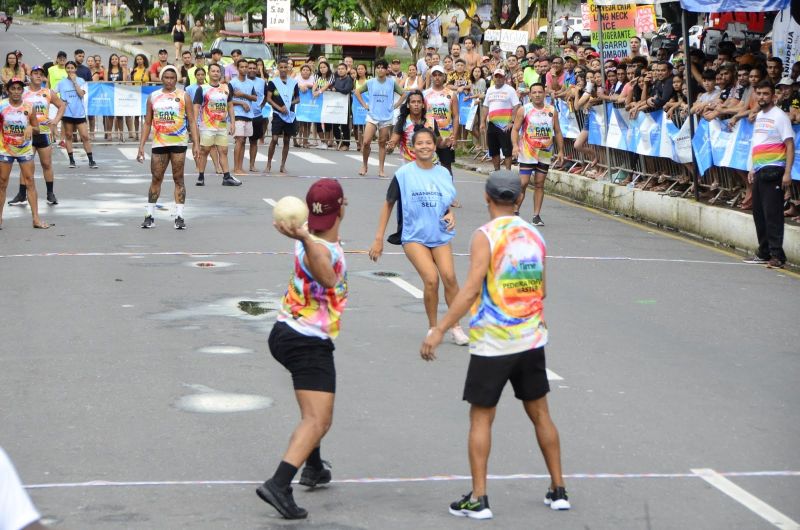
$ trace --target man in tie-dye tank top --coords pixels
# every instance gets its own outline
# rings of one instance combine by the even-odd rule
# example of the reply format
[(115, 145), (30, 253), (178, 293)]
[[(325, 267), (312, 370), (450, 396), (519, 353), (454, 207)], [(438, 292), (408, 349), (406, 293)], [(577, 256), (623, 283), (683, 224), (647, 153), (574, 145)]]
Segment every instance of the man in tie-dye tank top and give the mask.
[[(151, 166), (152, 180), (148, 195), (148, 202), (146, 206), (146, 216), (141, 226), (144, 230), (155, 228), (154, 212), (167, 167), (171, 165), (173, 179), (175, 184), (174, 196), (176, 207), (174, 225), (175, 229), (184, 230), (186, 226), (183, 215), (186, 193), (184, 178), (185, 161), (188, 141), (188, 128), (191, 128), (192, 138), (199, 138), (197, 122), (189, 95), (181, 89), (176, 88), (178, 73), (174, 66), (168, 65), (161, 69), (160, 76), (164, 87), (149, 95), (146, 104), (146, 116), (137, 156), (140, 163), (144, 161), (144, 148), (152, 129), (154, 134), (151, 157)], [(198, 159), (198, 142), (192, 142), (193, 159)]]
[(748, 178), (753, 187), (752, 195), (753, 215), (759, 245), (755, 256), (748, 258), (745, 262), (766, 264), (769, 268), (782, 268), (787, 260), (782, 246), (784, 233), (784, 222), (783, 207), (785, 196), (791, 186), (791, 170), (794, 161), (795, 141), (791, 121), (786, 113), (774, 105), (774, 87), (768, 79), (756, 84), (756, 100), (760, 108), (755, 120), (751, 144), (752, 148), (751, 155), (748, 161), (749, 171)]
[(545, 272), (545, 243), (537, 230), (514, 213), (521, 191), (520, 178), (510, 170), (499, 170), (490, 174), (485, 187), (485, 196), (491, 220), (476, 231), (472, 239), (468, 277), (446, 314), (428, 334), (421, 347), (421, 355), (426, 360), (435, 360), (435, 349), (442, 340), (444, 332), (471, 308), (470, 333), (470, 360), (463, 396), (470, 404), (471, 429), (468, 442), (472, 477), (472, 491), (450, 505), (450, 514), (484, 520), (492, 517), (486, 490), (487, 467), (491, 442), (491, 428), (497, 405), (504, 387), (509, 381), (534, 426), (538, 443), (552, 480), (543, 501), (553, 510), (568, 510), (570, 506), (562, 477), (559, 434), (549, 414), (546, 396), (549, 391), (544, 350), (549, 335), (543, 318), (543, 301), (546, 295)]
[(488, 150), (495, 170), (500, 169), (500, 158), (501, 152), (504, 157), (503, 164), (506, 169), (510, 169), (512, 164), (512, 151), (511, 132), (514, 116), (520, 103), (517, 93), (512, 87), (506, 84), (506, 72), (499, 67), (493, 74), (494, 84), (488, 88), (482, 105), (487, 108), (487, 138)]
[(330, 465), (321, 459), (320, 444), (331, 425), (336, 387), (333, 340), (338, 336), (341, 316), (347, 303), (348, 289), (344, 252), (339, 241), (339, 230), (346, 202), (339, 182), (333, 179), (320, 179), (311, 186), (306, 196), (309, 213), (307, 225), (297, 226), (284, 222), (274, 224), (279, 232), (295, 240), (293, 272), (275, 324), (268, 339), (269, 349), (274, 358), (291, 373), (296, 399), (300, 407), (301, 419), (290, 439), (289, 445), (273, 476), (255, 490), (259, 497), (272, 506), (286, 519), (307, 518), (307, 511), (295, 504), (291, 483), (301, 465), (305, 464), (299, 483), (310, 488), (331, 482)]

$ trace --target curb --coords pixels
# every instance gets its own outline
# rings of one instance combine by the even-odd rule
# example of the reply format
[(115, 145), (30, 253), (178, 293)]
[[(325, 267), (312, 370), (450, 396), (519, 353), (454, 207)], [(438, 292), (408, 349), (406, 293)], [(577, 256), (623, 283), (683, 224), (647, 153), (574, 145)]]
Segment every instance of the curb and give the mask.
[[(626, 216), (632, 219), (672, 230), (734, 250), (752, 255), (756, 252), (758, 245), (752, 215), (746, 213), (697, 202), (690, 199), (675, 197), (595, 180), (579, 175), (554, 170), (550, 170), (545, 185), (547, 192), (590, 207)], [(784, 228), (784, 238), (783, 247), (787, 257), (787, 263), (794, 266), (800, 265), (800, 227), (786, 224)], [(454, 166), (485, 175), (492, 169), (469, 163), (455, 163)]]
[(142, 54), (149, 59), (150, 55), (145, 49), (125, 43), (117, 39), (112, 39), (85, 32), (78, 33), (79, 38), (116, 49), (132, 55)]

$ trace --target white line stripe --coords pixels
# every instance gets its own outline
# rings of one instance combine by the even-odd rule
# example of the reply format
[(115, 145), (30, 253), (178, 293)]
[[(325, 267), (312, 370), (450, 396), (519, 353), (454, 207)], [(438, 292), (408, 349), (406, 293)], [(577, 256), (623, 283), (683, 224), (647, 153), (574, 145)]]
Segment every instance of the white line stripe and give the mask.
[[(250, 485), (261, 484), (263, 481), (239, 480), (204, 480), (182, 481), (132, 481), (128, 482), (116, 481), (94, 480), (94, 481), (63, 483), (45, 483), (25, 485), (26, 489), (74, 488), (89, 487), (136, 487), (159, 486), (199, 486), (230, 485)], [(573, 473), (564, 475), (564, 478), (573, 479), (694, 479), (699, 477), (696, 473)], [(339, 479), (332, 480), (333, 483), (349, 484), (358, 483), (369, 484), (380, 483), (427, 482), (472, 480), (470, 476), (462, 475), (436, 475), (419, 477), (374, 477)], [(733, 476), (750, 476), (754, 477), (769, 476), (780, 476), (793, 477), (800, 476), (800, 471), (754, 471), (752, 472), (727, 472), (720, 475)], [(551, 479), (548, 474), (528, 474), (494, 475), (489, 474), (487, 478), (491, 480), (518, 480)]]
[(564, 378), (549, 369), (546, 369), (547, 377), (548, 381), (560, 381), (564, 380)]
[(322, 157), (315, 154), (303, 151), (289, 151), (289, 153), (302, 159), (310, 163), (319, 164), (336, 164), (334, 162)]
[[(256, 158), (256, 162), (266, 162), (268, 161), (268, 157), (264, 154), (260, 152), (257, 152)], [(250, 159), (249, 152), (249, 151), (245, 153), (245, 158)]]
[(272, 207), (275, 207), (277, 203), (274, 199), (268, 198), (263, 198), (263, 201)]
[[(344, 156), (360, 162), (363, 160), (361, 155), (351, 154)], [(373, 166), (378, 166), (378, 160), (371, 156), (368, 160), (368, 165)], [(396, 167), (398, 166), (387, 161), (384, 165), (387, 167)]]
[(800, 529), (799, 524), (760, 499), (756, 497), (712, 469), (703, 468), (690, 470), (705, 481), (724, 493), (778, 528), (796, 530)]
[(390, 277), (388, 280), (418, 299), (423, 299), (423, 291), (406, 281), (401, 278), (394, 277)]
[[(124, 157), (129, 160), (135, 161), (137, 157), (138, 151), (138, 147), (119, 147), (117, 148)], [(149, 159), (150, 157), (149, 153), (145, 152), (145, 159)]]

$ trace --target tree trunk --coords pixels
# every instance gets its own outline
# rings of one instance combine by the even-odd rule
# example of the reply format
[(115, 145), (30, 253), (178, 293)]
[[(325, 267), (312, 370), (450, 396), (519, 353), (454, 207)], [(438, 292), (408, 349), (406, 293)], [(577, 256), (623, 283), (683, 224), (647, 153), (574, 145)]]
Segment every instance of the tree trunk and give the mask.
[(141, 25), (145, 24), (145, 14), (150, 8), (151, 3), (150, 0), (124, 0), (124, 2), (131, 12), (132, 24), (137, 25)]
[(178, 1), (168, 1), (167, 4), (168, 8), (169, 24), (170, 28), (174, 27), (177, 21), (181, 16), (182, 12), (182, 2)]
[(224, 10), (220, 12), (218, 11), (213, 13), (214, 15), (214, 31), (217, 32), (221, 31), (225, 29), (225, 12)]

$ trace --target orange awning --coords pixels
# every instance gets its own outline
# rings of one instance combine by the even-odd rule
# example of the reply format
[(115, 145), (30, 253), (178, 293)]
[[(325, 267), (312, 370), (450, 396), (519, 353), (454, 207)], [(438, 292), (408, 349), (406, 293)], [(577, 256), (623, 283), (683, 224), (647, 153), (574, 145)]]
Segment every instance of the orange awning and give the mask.
[(271, 44), (331, 44), (339, 46), (395, 47), (395, 38), (393, 34), (386, 32), (359, 32), (316, 30), (286, 30), (264, 29), (264, 41)]

